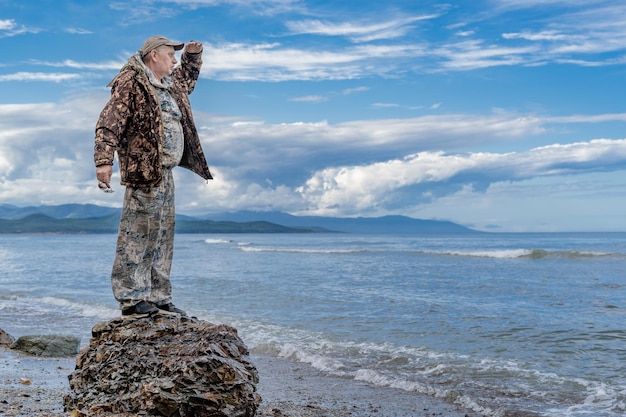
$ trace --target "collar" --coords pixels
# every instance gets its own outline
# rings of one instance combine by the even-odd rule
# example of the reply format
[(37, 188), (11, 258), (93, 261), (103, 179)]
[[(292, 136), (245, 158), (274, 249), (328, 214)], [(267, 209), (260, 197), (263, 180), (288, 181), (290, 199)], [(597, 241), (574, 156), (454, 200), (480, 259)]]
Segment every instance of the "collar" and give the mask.
[(148, 76), (150, 83), (154, 86), (158, 88), (165, 89), (169, 89), (173, 84), (173, 80), (171, 76), (164, 76), (161, 80), (157, 80), (155, 76), (149, 67), (147, 67), (141, 59), (140, 52), (137, 52), (133, 57), (145, 72)]

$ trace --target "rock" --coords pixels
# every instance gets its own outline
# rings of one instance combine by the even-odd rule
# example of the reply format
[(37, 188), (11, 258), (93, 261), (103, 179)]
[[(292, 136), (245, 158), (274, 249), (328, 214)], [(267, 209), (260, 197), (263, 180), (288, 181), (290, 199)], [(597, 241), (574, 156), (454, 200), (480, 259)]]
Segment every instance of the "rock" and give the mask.
[(5, 330), (0, 329), (0, 346), (8, 347), (12, 345), (15, 341), (15, 339), (10, 335), (4, 331)]
[(64, 357), (76, 355), (79, 351), (80, 339), (74, 336), (62, 335), (31, 335), (19, 337), (9, 348), (37, 356), (48, 357)]
[(94, 325), (89, 346), (82, 349), (77, 359), (75, 371), (69, 376), (70, 393), (64, 397), (64, 409), (74, 416), (101, 416), (128, 415), (182, 417), (253, 417), (262, 399), (256, 391), (259, 376), (256, 369), (249, 361), (249, 352), (235, 329), (229, 326), (212, 324), (195, 318), (169, 315), (134, 319), (118, 319)]

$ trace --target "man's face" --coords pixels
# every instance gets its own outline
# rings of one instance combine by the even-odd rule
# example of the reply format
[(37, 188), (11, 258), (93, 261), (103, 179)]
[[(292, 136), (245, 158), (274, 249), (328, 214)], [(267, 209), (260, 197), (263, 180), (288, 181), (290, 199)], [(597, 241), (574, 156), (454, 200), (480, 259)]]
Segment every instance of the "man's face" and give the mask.
[(156, 77), (160, 80), (162, 78), (171, 74), (177, 62), (175, 55), (175, 51), (173, 47), (169, 46), (161, 46), (152, 52), (152, 64), (151, 69)]

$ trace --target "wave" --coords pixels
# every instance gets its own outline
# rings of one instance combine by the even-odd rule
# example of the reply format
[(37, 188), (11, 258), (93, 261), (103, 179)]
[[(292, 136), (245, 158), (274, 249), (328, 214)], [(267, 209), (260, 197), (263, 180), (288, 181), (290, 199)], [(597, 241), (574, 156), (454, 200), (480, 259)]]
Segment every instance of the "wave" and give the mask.
[(217, 244), (232, 243), (232, 240), (222, 239), (214, 239), (208, 238), (204, 240), (204, 243), (211, 244)]
[(624, 256), (623, 254), (604, 252), (578, 251), (576, 250), (554, 250), (532, 249), (500, 249), (496, 250), (477, 250), (441, 251), (423, 252), (427, 253), (455, 256), (475, 257), (503, 259), (516, 259), (521, 258), (534, 259), (557, 258), (576, 259), (602, 257), (619, 256)]
[(607, 257), (614, 256), (624, 256), (623, 254), (604, 252), (582, 251), (573, 250), (559, 251), (533, 250), (528, 257), (538, 259), (550, 257), (574, 259), (581, 258)]
[[(505, 415), (518, 415), (519, 410), (523, 410), (525, 416), (546, 416), (563, 417), (581, 414), (588, 415), (619, 416), (624, 399), (623, 388), (606, 383), (546, 372), (509, 360), (478, 358), (420, 347), (401, 346), (386, 342), (382, 343), (332, 340), (320, 333), (250, 322), (237, 322), (233, 323), (239, 330), (252, 352), (285, 359), (293, 362), (306, 364), (327, 375), (360, 381), (376, 386), (396, 389), (436, 397), (474, 412), (479, 416), (498, 417)], [(576, 393), (567, 390), (572, 385), (581, 389)]]
[(563, 258), (571, 260), (582, 259), (615, 257), (620, 258), (626, 258), (626, 253), (614, 252), (606, 252), (587, 250), (565, 249), (519, 248), (495, 248), (485, 247), (453, 248), (444, 246), (439, 248), (420, 247), (387, 240), (382, 242), (361, 241), (337, 242), (325, 242), (330, 244), (313, 245), (275, 246), (253, 243), (249, 241), (240, 241), (221, 238), (204, 238), (203, 243), (210, 245), (232, 245), (242, 252), (260, 252), (306, 254), (367, 254), (402, 253), (428, 255), (479, 258), (506, 259), (527, 259), (534, 260)]
[(208, 238), (203, 240), (204, 243), (210, 245), (231, 244), (235, 244), (238, 246), (247, 246), (253, 244), (249, 242), (238, 242), (234, 240), (227, 239), (213, 238)]
[[(74, 311), (79, 315), (85, 317), (93, 317), (101, 319), (112, 319), (120, 315), (119, 309), (87, 302), (79, 302), (57, 297), (26, 297), (14, 296), (0, 296), (0, 300), (12, 301), (16, 304), (25, 304), (31, 310), (36, 308), (44, 312), (54, 310), (58, 311), (60, 309)], [(14, 309), (20, 309), (19, 305), (11, 307)]]
[(459, 256), (470, 257), (491, 258), (504, 259), (510, 259), (527, 257), (532, 255), (533, 250), (521, 249), (512, 249), (504, 250), (501, 249), (497, 250), (459, 250), (423, 252), (426, 253), (441, 255)]
[(346, 254), (365, 253), (370, 251), (359, 249), (348, 249), (326, 248), (279, 248), (261, 247), (243, 246), (239, 249), (244, 252), (271, 252), (292, 253), (315, 254)]
[(240, 250), (244, 252), (265, 252), (315, 254), (358, 254), (369, 253), (402, 252), (414, 253), (428, 255), (486, 258), (503, 259), (539, 259), (554, 258), (577, 259), (608, 257), (624, 257), (624, 254), (607, 252), (600, 252), (569, 250), (517, 249), (495, 249), (473, 250), (412, 250), (404, 248), (390, 248), (377, 250), (358, 248), (297, 248), (253, 246), (252, 244), (239, 244)]

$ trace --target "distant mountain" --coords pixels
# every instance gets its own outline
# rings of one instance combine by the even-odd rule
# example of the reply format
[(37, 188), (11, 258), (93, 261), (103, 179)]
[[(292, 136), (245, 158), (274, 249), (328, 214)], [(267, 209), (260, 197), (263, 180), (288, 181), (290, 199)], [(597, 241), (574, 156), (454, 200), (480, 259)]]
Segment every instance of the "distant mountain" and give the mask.
[[(58, 219), (40, 214), (32, 214), (20, 219), (0, 219), (0, 233), (82, 233), (86, 234), (97, 233), (117, 233), (120, 216), (119, 212), (105, 216), (77, 219), (66, 218)], [(176, 228), (177, 233), (308, 233), (319, 232), (320, 229), (287, 227), (262, 221), (240, 223), (227, 221), (192, 220), (182, 217), (177, 219)]]
[[(222, 213), (199, 216), (177, 215), (176, 229), (178, 233), (275, 233), (332, 232), (382, 234), (380, 233), (401, 234), (456, 234), (481, 233), (452, 222), (446, 221), (416, 219), (404, 216), (396, 216), (345, 218), (314, 216), (295, 216), (280, 212), (265, 212), (239, 211), (230, 213)], [(57, 206), (19, 207), (4, 204), (0, 206), (0, 232), (21, 232), (116, 233), (121, 209), (91, 205), (70, 204)]]
[(201, 218), (210, 218), (214, 220), (241, 221), (253, 221), (263, 219), (270, 222), (292, 227), (313, 226), (339, 232), (364, 234), (368, 233), (373, 234), (389, 233), (394, 234), (423, 234), (444, 233), (448, 234), (481, 233), (449, 221), (415, 219), (404, 216), (386, 216), (371, 218), (366, 217), (348, 218), (313, 216), (295, 216), (280, 212), (267, 212), (237, 211), (239, 212), (206, 215)]
[(119, 220), (119, 214), (111, 214), (107, 216), (78, 219), (66, 218), (58, 219), (41, 214), (30, 214), (25, 217), (18, 219), (0, 219), (0, 233), (111, 233), (117, 231)]
[(91, 204), (69, 204), (53, 206), (43, 205), (39, 206), (19, 207), (12, 205), (0, 204), (0, 219), (20, 219), (33, 214), (39, 214), (57, 219), (82, 219), (86, 218), (106, 216), (121, 211), (118, 208), (104, 207)]

